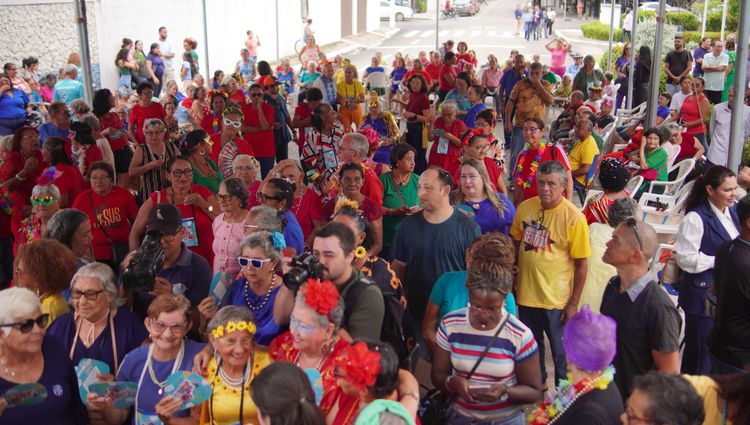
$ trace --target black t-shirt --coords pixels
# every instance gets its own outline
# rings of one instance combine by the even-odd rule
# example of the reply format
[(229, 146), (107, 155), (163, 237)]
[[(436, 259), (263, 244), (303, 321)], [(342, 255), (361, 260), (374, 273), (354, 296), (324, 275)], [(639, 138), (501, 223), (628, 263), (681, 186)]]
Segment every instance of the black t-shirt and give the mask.
[[(673, 50), (669, 52), (666, 56), (665, 60), (665, 64), (669, 64), (670, 71), (673, 75), (678, 76), (684, 72), (687, 69), (689, 61), (692, 61), (692, 56), (690, 52), (683, 49), (683, 51), (679, 52)], [(672, 80), (667, 82), (674, 85), (679, 84), (679, 80), (673, 80), (669, 79)]]
[(717, 307), (712, 331), (708, 341), (712, 352), (730, 348), (750, 351), (750, 243), (738, 238), (723, 244), (718, 250), (715, 257), (714, 278), (713, 286), (717, 295)]
[(624, 410), (623, 400), (615, 382), (610, 382), (606, 390), (594, 390), (582, 396), (571, 405), (559, 418), (555, 423), (558, 425), (621, 425), (620, 415)]
[(633, 302), (626, 291), (619, 293), (620, 281), (619, 277), (615, 277), (610, 280), (605, 289), (600, 309), (601, 313), (613, 318), (617, 324), (617, 352), (614, 362), (616, 371), (614, 379), (623, 398), (629, 397), (631, 384), (634, 377), (655, 369), (655, 366), (651, 351), (666, 352), (675, 352), (679, 350), (679, 336), (682, 321), (674, 304), (669, 298), (665, 291), (652, 281), (647, 284)]
[(481, 235), (481, 230), (474, 220), (455, 208), (453, 214), (444, 222), (437, 224), (430, 223), (425, 219), (422, 211), (403, 220), (397, 230), (393, 245), (393, 258), (407, 264), (403, 284), (407, 290), (409, 311), (414, 319), (421, 323), (430, 293), (436, 281), (446, 272), (464, 270), (466, 252), (473, 241)]

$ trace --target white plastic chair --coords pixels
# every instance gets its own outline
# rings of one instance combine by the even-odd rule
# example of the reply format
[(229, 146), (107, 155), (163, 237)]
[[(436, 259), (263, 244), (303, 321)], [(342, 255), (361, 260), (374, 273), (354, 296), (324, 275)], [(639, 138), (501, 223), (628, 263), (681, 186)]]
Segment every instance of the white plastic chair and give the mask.
[(364, 80), (364, 81), (367, 86), (369, 84), (370, 89), (387, 89), (389, 86), (389, 82), (388, 75), (384, 72), (374, 72), (367, 75)]
[(645, 102), (641, 104), (630, 109), (619, 109), (616, 114), (617, 117), (622, 118), (627, 118), (635, 116), (642, 115), (646, 109), (647, 103)]
[(686, 178), (695, 166), (695, 160), (692, 158), (688, 158), (680, 162), (669, 169), (669, 174), (677, 168), (678, 172), (674, 181), (652, 181), (648, 191), (652, 193), (656, 187), (664, 187), (664, 194), (674, 194), (681, 188)]
[(672, 209), (682, 200), (686, 198), (692, 188), (694, 184), (692, 181), (682, 186), (675, 194), (665, 194), (643, 193), (639, 201), (639, 206), (642, 211), (656, 211), (656, 207), (648, 204), (652, 202), (656, 203), (657, 202), (665, 206), (667, 210)]
[(651, 224), (658, 234), (667, 235), (677, 235), (679, 224), (684, 216), (683, 206), (692, 187), (693, 181), (683, 187), (686, 188), (671, 199), (667, 195), (666, 199), (661, 197), (665, 195), (653, 196), (652, 201), (657, 199), (662, 203), (666, 203), (667, 207), (662, 211), (658, 211), (653, 207), (647, 206), (643, 196), (654, 194), (643, 194), (639, 203), (641, 208), (642, 216), (642, 221)]
[(636, 194), (638, 189), (639, 189), (643, 182), (643, 176), (638, 175), (631, 178), (627, 183), (625, 189), (630, 194), (630, 198), (634, 198)]

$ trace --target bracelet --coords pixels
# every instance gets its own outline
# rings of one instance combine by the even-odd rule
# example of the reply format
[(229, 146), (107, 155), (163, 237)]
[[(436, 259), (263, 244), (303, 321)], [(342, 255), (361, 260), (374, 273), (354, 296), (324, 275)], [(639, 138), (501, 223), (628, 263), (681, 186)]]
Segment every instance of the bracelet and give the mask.
[(444, 383), (444, 387), (445, 385), (446, 390), (450, 391), (449, 387), (449, 383), (451, 379), (451, 378), (455, 378), (455, 375), (450, 375), (445, 379)]

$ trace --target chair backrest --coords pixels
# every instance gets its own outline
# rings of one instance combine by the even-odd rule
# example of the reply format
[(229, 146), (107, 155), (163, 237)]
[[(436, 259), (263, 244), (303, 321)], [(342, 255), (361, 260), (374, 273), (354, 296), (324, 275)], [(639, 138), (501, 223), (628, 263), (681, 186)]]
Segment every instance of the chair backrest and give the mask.
[(634, 198), (638, 190), (642, 184), (644, 179), (642, 175), (636, 175), (629, 180), (626, 185), (625, 190), (627, 190), (631, 198)]
[(681, 188), (686, 178), (690, 172), (694, 169), (696, 161), (692, 158), (688, 158), (680, 162), (676, 165), (678, 172), (673, 184), (670, 192), (675, 193)]
[(365, 79), (365, 83), (369, 84), (371, 88), (385, 88), (389, 86), (389, 82), (387, 74), (383, 72), (374, 72), (367, 75)]
[(654, 256), (651, 261), (650, 271), (652, 275), (652, 279), (657, 282), (661, 281), (660, 280), (658, 274), (663, 270), (669, 257), (669, 254), (674, 250), (674, 245), (662, 243), (659, 246)]
[(594, 158), (591, 167), (587, 173), (586, 176), (586, 186), (588, 189), (588, 187), (593, 180), (598, 168), (599, 159), (601, 158), (601, 154), (597, 154)]
[(667, 211), (672, 214), (681, 212), (682, 209), (695, 183), (696, 182), (692, 181), (680, 187), (680, 189), (675, 193), (675, 203), (673, 207)]
[(621, 86), (621, 83), (617, 83), (615, 84), (614, 85), (614, 91), (617, 92), (618, 92)]

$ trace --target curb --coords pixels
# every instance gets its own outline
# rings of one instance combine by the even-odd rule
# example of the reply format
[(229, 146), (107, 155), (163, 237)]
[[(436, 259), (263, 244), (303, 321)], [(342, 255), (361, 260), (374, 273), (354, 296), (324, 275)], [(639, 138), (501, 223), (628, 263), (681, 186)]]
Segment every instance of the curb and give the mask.
[[(554, 30), (555, 35), (568, 41), (575, 43), (585, 43), (589, 44), (607, 46), (609, 45), (608, 41), (595, 40), (586, 38), (574, 38), (569, 36), (564, 33), (567, 31), (578, 31), (580, 30), (565, 29), (561, 30)], [(618, 41), (613, 40), (613, 45)]]

